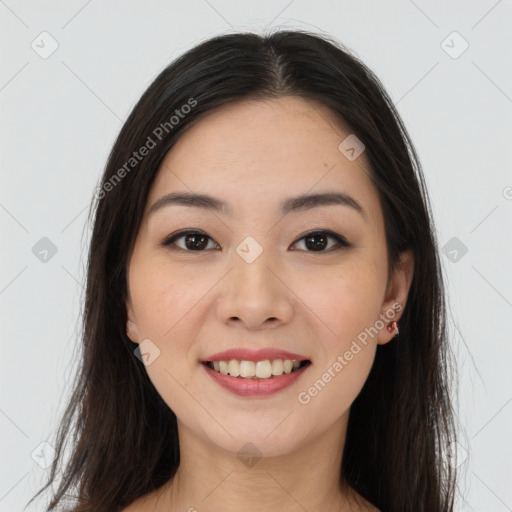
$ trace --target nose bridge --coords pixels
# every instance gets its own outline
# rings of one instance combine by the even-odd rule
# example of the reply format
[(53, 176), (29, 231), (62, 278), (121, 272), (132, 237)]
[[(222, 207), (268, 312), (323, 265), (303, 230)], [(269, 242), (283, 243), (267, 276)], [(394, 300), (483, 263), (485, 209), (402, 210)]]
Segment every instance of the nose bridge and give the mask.
[(279, 267), (274, 251), (263, 247), (253, 239), (245, 239), (237, 248), (232, 261), (232, 271), (228, 274), (222, 294), (218, 312), (222, 320), (226, 321), (236, 318), (252, 328), (256, 328), (269, 319), (283, 321), (287, 321), (291, 318), (292, 308), (292, 299), (287, 288), (276, 275)]
[(272, 265), (276, 266), (276, 260), (275, 255), (271, 249), (262, 247), (255, 239), (249, 237), (237, 247), (236, 252), (233, 256), (233, 264), (234, 268), (233, 277), (237, 294), (239, 296), (244, 293), (248, 293), (250, 295), (266, 293), (271, 295), (275, 287), (275, 277), (270, 269)]

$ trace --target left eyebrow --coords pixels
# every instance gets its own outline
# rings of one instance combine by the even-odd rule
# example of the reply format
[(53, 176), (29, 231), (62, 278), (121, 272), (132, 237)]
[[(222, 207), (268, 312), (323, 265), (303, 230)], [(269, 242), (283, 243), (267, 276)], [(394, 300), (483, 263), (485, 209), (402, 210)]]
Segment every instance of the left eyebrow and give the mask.
[(313, 208), (330, 205), (338, 205), (350, 207), (362, 215), (366, 220), (367, 218), (366, 213), (360, 204), (352, 197), (344, 193), (340, 193), (326, 192), (328, 193), (323, 193), (304, 195), (292, 198), (286, 199), (281, 206), (281, 210), (284, 215), (291, 212), (309, 210)]
[[(319, 207), (331, 205), (339, 205), (349, 207), (361, 214), (367, 221), (367, 216), (361, 205), (352, 197), (345, 193), (333, 192), (325, 192), (327, 193), (306, 194), (284, 200), (281, 205), (281, 213), (285, 215), (291, 212), (304, 211)], [(156, 201), (148, 210), (148, 216), (162, 208), (173, 205), (179, 205), (199, 208), (226, 213), (232, 216), (232, 210), (226, 202), (212, 196), (205, 194), (198, 194), (186, 192), (174, 192), (163, 196)]]

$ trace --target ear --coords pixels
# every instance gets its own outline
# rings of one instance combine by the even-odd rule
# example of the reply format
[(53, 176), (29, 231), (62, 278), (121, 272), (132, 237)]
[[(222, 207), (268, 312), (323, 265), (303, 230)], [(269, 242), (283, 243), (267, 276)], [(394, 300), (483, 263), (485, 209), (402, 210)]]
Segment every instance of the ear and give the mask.
[(127, 335), (133, 343), (139, 343), (140, 339), (140, 335), (133, 310), (133, 307), (131, 303), (131, 299), (129, 297), (126, 302), (127, 314), (127, 322), (126, 329)]
[(384, 302), (382, 306), (381, 317), (386, 324), (379, 332), (377, 336), (377, 343), (382, 345), (387, 343), (394, 338), (394, 334), (388, 331), (387, 326), (394, 321), (398, 322), (403, 313), (412, 281), (414, 272), (414, 255), (411, 249), (400, 254), (396, 269), (388, 284)]

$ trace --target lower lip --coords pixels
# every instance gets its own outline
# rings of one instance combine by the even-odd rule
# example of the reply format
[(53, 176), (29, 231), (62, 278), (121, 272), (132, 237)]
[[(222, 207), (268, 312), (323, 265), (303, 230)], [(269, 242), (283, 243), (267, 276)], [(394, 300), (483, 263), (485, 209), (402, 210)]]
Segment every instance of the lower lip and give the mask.
[(292, 385), (304, 372), (310, 365), (310, 363), (297, 370), (291, 373), (273, 377), (266, 380), (240, 378), (222, 374), (213, 370), (203, 363), (203, 366), (212, 379), (223, 388), (237, 395), (247, 397), (265, 397), (276, 393)]

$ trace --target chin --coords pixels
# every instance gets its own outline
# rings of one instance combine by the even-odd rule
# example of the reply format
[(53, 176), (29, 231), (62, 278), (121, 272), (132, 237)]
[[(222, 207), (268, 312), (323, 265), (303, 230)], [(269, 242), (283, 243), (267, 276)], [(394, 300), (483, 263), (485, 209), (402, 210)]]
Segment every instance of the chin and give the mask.
[(282, 429), (279, 425), (279, 434), (276, 428), (272, 433), (272, 428), (262, 428), (261, 426), (253, 424), (250, 428), (242, 429), (239, 424), (235, 429), (227, 429), (231, 436), (221, 429), (214, 432), (204, 432), (208, 442), (221, 449), (240, 458), (247, 456), (252, 456), (256, 458), (265, 457), (276, 457), (286, 455), (294, 451), (301, 442), (291, 430)]

